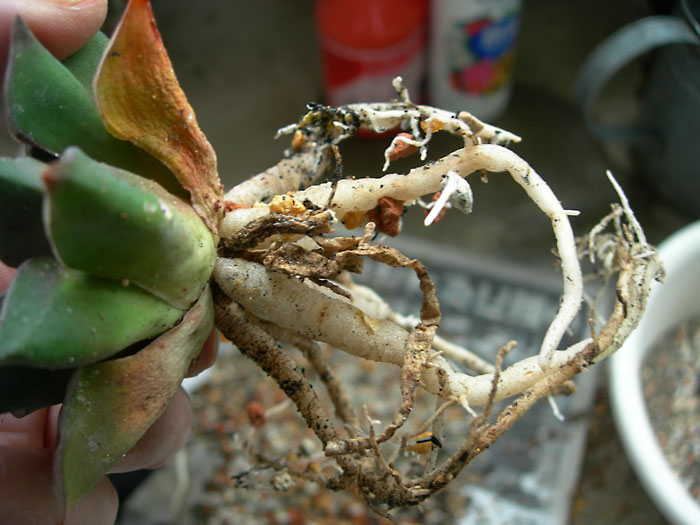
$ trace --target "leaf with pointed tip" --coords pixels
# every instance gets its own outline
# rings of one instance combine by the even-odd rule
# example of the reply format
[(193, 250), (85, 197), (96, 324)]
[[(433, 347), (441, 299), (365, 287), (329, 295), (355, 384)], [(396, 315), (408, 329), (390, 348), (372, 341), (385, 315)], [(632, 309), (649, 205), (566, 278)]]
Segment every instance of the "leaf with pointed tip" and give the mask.
[(102, 118), (108, 130), (117, 137), (130, 141), (146, 150), (170, 168), (185, 189), (189, 191), (193, 206), (216, 235), (222, 211), (222, 187), (218, 176), (214, 150), (198, 126), (193, 110), (179, 84), (157, 28), (148, 0), (131, 0), (128, 5), (117, 28), (98, 72), (95, 83), (95, 94)]
[(45, 227), (53, 245), (56, 256), (67, 266), (98, 276), (121, 280), (126, 279), (183, 310), (187, 309), (198, 297), (211, 276), (216, 256), (216, 246), (211, 232), (188, 203), (168, 193), (154, 182), (121, 170), (93, 161), (76, 148), (68, 148), (58, 162), (52, 164), (44, 173), (47, 195), (44, 212)]
[(43, 184), (40, 177), (46, 165), (32, 158), (25, 157), (14, 159), (0, 158), (0, 260), (9, 265), (15, 267), (30, 258), (51, 254), (51, 249), (44, 233), (42, 218)]
[(11, 132), (20, 140), (36, 146), (54, 155), (58, 155), (68, 146), (77, 145), (93, 158), (155, 180), (177, 195), (184, 195), (183, 190), (167, 167), (147, 153), (131, 143), (116, 139), (105, 128), (92, 95), (68, 69), (41, 45), (22, 20), (17, 18), (13, 27), (12, 40), (5, 82), (5, 112)]
[(49, 370), (17, 365), (5, 365), (0, 367), (0, 413), (11, 412), (17, 416), (27, 414), (36, 410), (63, 402), (70, 377), (74, 373), (74, 369)]
[(95, 362), (111, 356), (133, 344), (159, 335), (176, 324), (185, 312), (135, 286), (125, 285), (117, 281), (91, 276), (83, 272), (66, 268), (50, 258), (39, 258), (25, 262), (18, 270), (8, 290), (0, 311), (0, 364), (20, 364), (49, 368), (68, 368)]
[(93, 87), (93, 81), (104, 52), (109, 42), (109, 38), (103, 33), (99, 31), (84, 46), (72, 55), (63, 60), (63, 64), (75, 77), (89, 93), (92, 93)]
[(79, 370), (71, 381), (61, 416), (55, 468), (56, 482), (68, 510), (95, 486), (116, 462), (131, 449), (163, 411), (181, 383), (192, 361), (196, 358), (213, 326), (213, 302), (208, 286), (198, 301), (187, 313), (180, 324), (158, 338), (134, 355), (87, 366)]

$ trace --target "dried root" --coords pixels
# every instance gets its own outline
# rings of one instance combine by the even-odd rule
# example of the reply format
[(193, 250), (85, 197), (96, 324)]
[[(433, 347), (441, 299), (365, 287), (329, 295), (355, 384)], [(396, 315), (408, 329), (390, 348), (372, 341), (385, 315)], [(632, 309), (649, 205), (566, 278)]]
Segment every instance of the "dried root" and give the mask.
[[(234, 188), (226, 196), (228, 212), (221, 227), (222, 239), (215, 271), (217, 327), (279, 384), (323, 445), (325, 456), (335, 462), (340, 472), (335, 476), (314, 475), (315, 480), (333, 489), (354, 486), (381, 516), (393, 508), (417, 504), (453, 480), (470, 461), (489, 446), (542, 397), (573, 391), (570, 380), (579, 372), (615, 352), (638, 323), (644, 309), (650, 284), (662, 272), (655, 250), (647, 242), (620, 186), (609, 176), (622, 201), (577, 246), (568, 217), (577, 213), (565, 209), (543, 179), (523, 160), (504, 146), (520, 137), (481, 122), (467, 113), (455, 114), (411, 103), (399, 79), (395, 84), (400, 101), (386, 104), (358, 104), (335, 109), (314, 105), (299, 122), (280, 130), (279, 135), (293, 135), (290, 156), (268, 171)], [(495, 364), (436, 336), (440, 314), (435, 287), (423, 265), (388, 246), (372, 243), (375, 230), (397, 235), (403, 209), (436, 192), (426, 226), (450, 206), (469, 213), (472, 197), (466, 177), (481, 172), (507, 172), (550, 220), (562, 272), (563, 292), (559, 309), (542, 340), (539, 353), (501, 369), (503, 357), (517, 343), (511, 342), (500, 349)], [(460, 148), (443, 158), (401, 174), (364, 179), (343, 178), (339, 143), (362, 127), (378, 132), (396, 128), (404, 129), (387, 146), (384, 170), (397, 158), (415, 153), (424, 161), (432, 135), (443, 130), (464, 140)], [(369, 406), (359, 418), (350, 395), (319, 348), (319, 342), (354, 357), (400, 366), (400, 403), (391, 422), (378, 431)], [(365, 257), (393, 267), (412, 268), (423, 296), (419, 320), (408, 319), (392, 311), (375, 292), (352, 282), (350, 273), (361, 273)], [(600, 274), (606, 279), (617, 279), (614, 310), (599, 331), (591, 321), (591, 337), (562, 350), (558, 348), (584, 298), (580, 256), (600, 265)], [(451, 456), (438, 463), (446, 423), (443, 415), (454, 406), (463, 408), (472, 420), (469, 433)], [(392, 439), (412, 414), (419, 389), (435, 396), (435, 412), (412, 432), (405, 432), (397, 449)], [(330, 415), (294, 357), (280, 343), (300, 349), (328, 392), (334, 412)], [(400, 464), (405, 452), (425, 454), (423, 477), (408, 476)], [(338, 219), (349, 228), (365, 226), (362, 237), (329, 237)], [(335, 162), (333, 181), (314, 184), (323, 173), (329, 172), (331, 159)], [(496, 401), (518, 396), (492, 419)], [(456, 371), (450, 359), (472, 370), (476, 376)]]

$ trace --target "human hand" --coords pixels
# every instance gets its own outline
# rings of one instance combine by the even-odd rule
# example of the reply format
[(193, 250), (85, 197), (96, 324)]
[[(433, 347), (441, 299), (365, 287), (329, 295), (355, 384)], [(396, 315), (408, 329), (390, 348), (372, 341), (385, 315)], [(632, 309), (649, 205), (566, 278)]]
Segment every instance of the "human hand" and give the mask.
[[(7, 414), (0, 414), (0, 514), (6, 524), (33, 524), (60, 523), (62, 518), (57, 512), (52, 485), (52, 466), (60, 406), (56, 405), (35, 412), (19, 419)], [(111, 472), (122, 472), (144, 468), (155, 468), (161, 465), (183, 445), (188, 433), (192, 416), (187, 394), (180, 389), (162, 415), (139, 441), (136, 446), (115, 465)], [(97, 486), (76, 505), (67, 518), (66, 524), (113, 524), (117, 513), (118, 501), (116, 491), (106, 476)]]

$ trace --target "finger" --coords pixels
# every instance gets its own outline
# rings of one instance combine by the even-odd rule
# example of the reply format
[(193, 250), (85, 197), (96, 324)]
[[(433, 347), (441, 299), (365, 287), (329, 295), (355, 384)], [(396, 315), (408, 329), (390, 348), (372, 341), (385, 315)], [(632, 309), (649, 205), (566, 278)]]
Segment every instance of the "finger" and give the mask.
[(95, 34), (104, 21), (107, 10), (107, 0), (1, 0), (0, 8), (0, 77), (4, 75), (12, 25), (16, 16), (22, 16), (38, 39), (61, 60), (79, 49)]
[(59, 519), (58, 509), (53, 497), (51, 469), (52, 461), (52, 453), (48, 450), (0, 446), (0, 515), (10, 523), (17, 523), (38, 524), (47, 522), (47, 517), (53, 517), (54, 522)]
[(9, 413), (0, 414), (0, 446), (26, 447), (29, 448), (44, 448), (45, 444), (46, 424), (49, 413), (49, 409), (41, 409), (21, 418), (16, 418)]
[(152, 469), (160, 467), (170, 459), (184, 444), (188, 436), (192, 418), (192, 412), (189, 398), (185, 392), (180, 388), (158, 420), (153, 424), (132, 449), (120, 460), (114, 466), (110, 471), (115, 473), (141, 469)]
[(116, 518), (119, 502), (116, 490), (110, 481), (105, 476), (90, 493), (78, 502), (68, 515), (64, 525), (71, 525), (114, 524)]
[(219, 345), (219, 335), (216, 329), (212, 329), (212, 330), (204, 344), (201, 351), (197, 357), (192, 363), (187, 373), (187, 377), (195, 376), (211, 366), (216, 359)]
[(15, 273), (15, 269), (5, 265), (0, 260), (0, 292), (8, 288), (13, 278)]
[[(30, 525), (39, 525), (61, 522), (52, 486), (51, 466), (52, 462), (52, 451), (44, 449), (37, 449), (0, 446), (0, 514), (4, 523), (18, 523)], [(66, 522), (72, 525), (95, 524), (113, 524), (116, 517), (118, 502), (116, 491), (107, 479), (103, 479), (70, 513)]]
[(53, 449), (56, 441), (58, 421), (61, 406), (60, 404), (35, 411), (21, 418), (17, 418), (8, 413), (0, 414), (0, 446), (8, 446)]

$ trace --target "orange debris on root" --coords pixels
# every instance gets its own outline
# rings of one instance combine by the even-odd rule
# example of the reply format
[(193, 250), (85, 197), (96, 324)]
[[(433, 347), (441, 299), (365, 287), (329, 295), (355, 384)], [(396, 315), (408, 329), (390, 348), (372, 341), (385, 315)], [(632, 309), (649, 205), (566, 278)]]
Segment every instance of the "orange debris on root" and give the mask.
[[(397, 141), (392, 149), (388, 155), (390, 160), (394, 161), (398, 159), (408, 157), (414, 153), (419, 149), (416, 146), (403, 141)], [(412, 141), (414, 138), (412, 134), (403, 132), (405, 133), (399, 133), (396, 137), (404, 137)]]
[(403, 201), (387, 197), (383, 197), (378, 200), (378, 206), (367, 213), (374, 224), (375, 223), (377, 231), (392, 236), (396, 236), (400, 232), (401, 220), (404, 209), (404, 205)]

